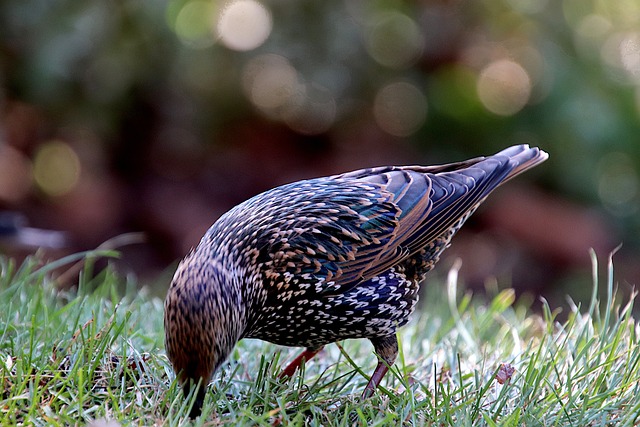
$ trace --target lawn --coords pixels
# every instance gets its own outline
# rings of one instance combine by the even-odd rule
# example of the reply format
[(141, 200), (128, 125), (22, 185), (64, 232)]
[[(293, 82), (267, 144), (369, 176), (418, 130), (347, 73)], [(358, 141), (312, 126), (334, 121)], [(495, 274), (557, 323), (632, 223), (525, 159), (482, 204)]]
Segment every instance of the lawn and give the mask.
[[(371, 400), (362, 401), (358, 398), (377, 361), (367, 340), (353, 340), (327, 346), (300, 374), (287, 381), (278, 380), (279, 368), (299, 352), (254, 340), (243, 340), (211, 383), (202, 416), (191, 424), (215, 426), (222, 424), (255, 426), (290, 425), (331, 426), (371, 425), (484, 426), (632, 426), (640, 424), (640, 327), (632, 315), (633, 299), (617, 298), (612, 263), (600, 275), (594, 258), (593, 293), (590, 305), (581, 307), (568, 300), (559, 322), (558, 311), (545, 304), (541, 315), (517, 303), (512, 290), (492, 291), (485, 298), (460, 291), (455, 267), (443, 281), (428, 284), (411, 323), (399, 331), (401, 351), (397, 362), (382, 383), (383, 387)], [(191, 399), (183, 399), (163, 347), (162, 300), (138, 288), (134, 280), (120, 277), (109, 268), (96, 275), (92, 274), (95, 256), (114, 256), (110, 253), (87, 253), (45, 263), (36, 256), (19, 265), (7, 258), (0, 259), (0, 426), (21, 425), (187, 425)], [(58, 291), (50, 275), (53, 269), (80, 260), (86, 262), (76, 291)]]

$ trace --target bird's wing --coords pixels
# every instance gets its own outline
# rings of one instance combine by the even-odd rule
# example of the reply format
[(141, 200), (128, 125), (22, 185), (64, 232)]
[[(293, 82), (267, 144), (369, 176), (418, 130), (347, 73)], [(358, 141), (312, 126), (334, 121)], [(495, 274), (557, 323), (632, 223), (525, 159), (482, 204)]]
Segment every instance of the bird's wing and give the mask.
[(279, 187), (266, 193), (262, 200), (250, 209), (261, 209), (264, 224), (257, 222), (257, 260), (267, 277), (271, 275), (288, 277), (308, 275), (309, 280), (319, 285), (318, 291), (324, 291), (329, 288), (337, 290), (343, 286), (360, 282), (380, 254), (392, 241), (399, 224), (399, 219), (402, 213), (397, 204), (393, 203), (391, 195), (379, 184), (352, 180), (336, 181), (324, 178), (296, 183)]
[(546, 153), (523, 146), (510, 148), (488, 158), (481, 158), (447, 165), (427, 167), (416, 166), (375, 168), (283, 186), (268, 193), (271, 201), (280, 200), (281, 209), (269, 215), (271, 234), (262, 244), (262, 261), (271, 272), (291, 276), (312, 275), (323, 292), (342, 292), (393, 267), (417, 252), (435, 239), (451, 231), (455, 232), (464, 220), (490, 192), (503, 182), (546, 159)]

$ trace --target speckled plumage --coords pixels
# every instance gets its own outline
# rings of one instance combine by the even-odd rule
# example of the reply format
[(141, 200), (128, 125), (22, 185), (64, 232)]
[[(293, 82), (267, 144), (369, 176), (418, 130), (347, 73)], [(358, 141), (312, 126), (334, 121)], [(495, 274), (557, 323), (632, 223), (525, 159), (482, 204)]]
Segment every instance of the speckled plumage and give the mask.
[[(192, 416), (199, 415), (206, 384), (240, 338), (257, 338), (282, 345), (306, 347), (309, 357), (325, 344), (349, 338), (369, 338), (381, 360), (364, 394), (370, 395), (397, 356), (396, 329), (407, 322), (417, 303), (419, 284), (427, 272), (431, 270), (455, 233), (491, 191), (508, 179), (544, 161), (548, 156), (544, 151), (523, 145), (509, 148), (491, 157), (438, 166), (381, 167), (287, 184), (255, 196), (222, 215), (206, 233), (199, 244), (178, 266), (165, 302), (166, 350), (186, 393), (199, 381), (203, 382)], [(284, 371), (289, 376), (296, 367), (295, 363)]]

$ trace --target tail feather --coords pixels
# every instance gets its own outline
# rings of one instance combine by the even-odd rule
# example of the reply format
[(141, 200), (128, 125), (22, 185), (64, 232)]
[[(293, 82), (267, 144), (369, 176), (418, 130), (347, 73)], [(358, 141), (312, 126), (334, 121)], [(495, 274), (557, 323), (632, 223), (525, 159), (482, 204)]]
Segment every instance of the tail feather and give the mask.
[[(400, 251), (405, 254), (415, 253), (429, 243), (442, 236), (453, 235), (483, 200), (501, 184), (548, 159), (548, 154), (542, 150), (523, 145), (508, 148), (492, 156), (446, 165), (424, 167), (418, 166), (393, 167), (372, 169), (365, 173), (365, 180), (377, 181), (383, 174), (385, 178), (386, 190), (393, 194), (393, 201), (401, 210), (397, 231), (387, 250), (390, 255)], [(392, 255), (386, 264), (382, 261), (381, 265), (393, 264)], [(384, 255), (378, 260), (383, 261)]]
[(497, 154), (505, 154), (509, 155), (512, 167), (511, 171), (503, 183), (524, 172), (527, 170), (532, 168), (547, 160), (549, 156), (546, 152), (536, 147), (530, 148), (526, 145), (511, 147), (511, 149), (518, 148), (521, 150), (513, 150), (515, 153), (511, 153), (509, 148)]

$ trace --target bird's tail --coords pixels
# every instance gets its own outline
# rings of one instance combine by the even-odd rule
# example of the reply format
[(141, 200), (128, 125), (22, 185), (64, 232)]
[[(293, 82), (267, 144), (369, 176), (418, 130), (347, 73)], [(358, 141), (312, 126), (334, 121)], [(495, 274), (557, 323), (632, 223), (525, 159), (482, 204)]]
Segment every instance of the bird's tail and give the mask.
[(509, 158), (510, 171), (501, 183), (501, 184), (509, 180), (527, 170), (532, 168), (548, 159), (549, 154), (537, 147), (532, 147), (532, 148), (525, 144), (521, 145), (513, 146), (503, 150), (491, 157), (505, 156)]
[[(400, 224), (405, 229), (398, 233), (404, 236), (402, 243), (411, 252), (419, 249), (428, 243), (450, 231), (454, 233), (494, 189), (512, 178), (548, 159), (548, 154), (536, 147), (531, 148), (527, 144), (507, 148), (491, 156), (473, 159), (463, 162), (437, 166), (418, 168), (417, 172), (427, 171), (422, 181), (416, 179), (412, 181), (415, 192), (404, 191), (394, 202), (402, 208), (404, 222)], [(405, 197), (406, 193), (413, 197)], [(410, 168), (415, 172), (417, 168)]]

